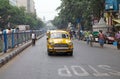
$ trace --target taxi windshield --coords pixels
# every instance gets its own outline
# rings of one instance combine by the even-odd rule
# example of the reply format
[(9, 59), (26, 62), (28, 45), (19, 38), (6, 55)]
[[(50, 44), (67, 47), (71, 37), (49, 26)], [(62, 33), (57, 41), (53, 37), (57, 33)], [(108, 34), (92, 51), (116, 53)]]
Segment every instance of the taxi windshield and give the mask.
[(68, 35), (69, 34), (63, 33), (52, 33), (50, 36), (50, 38), (69, 38)]

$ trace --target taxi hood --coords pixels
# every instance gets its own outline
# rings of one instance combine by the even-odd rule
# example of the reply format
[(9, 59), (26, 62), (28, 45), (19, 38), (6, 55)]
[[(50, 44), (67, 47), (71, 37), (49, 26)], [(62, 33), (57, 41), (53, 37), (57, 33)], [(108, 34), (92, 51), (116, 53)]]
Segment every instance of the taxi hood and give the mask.
[(50, 42), (57, 43), (66, 43), (64, 44), (69, 43), (72, 41), (69, 39), (50, 39)]

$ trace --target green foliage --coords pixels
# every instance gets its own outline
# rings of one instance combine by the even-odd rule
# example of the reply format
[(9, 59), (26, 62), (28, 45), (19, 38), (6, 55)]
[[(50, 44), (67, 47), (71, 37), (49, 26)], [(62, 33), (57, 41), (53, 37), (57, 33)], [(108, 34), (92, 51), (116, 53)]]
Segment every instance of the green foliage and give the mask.
[(22, 25), (20, 24), (25, 25), (23, 24), (27, 25), (30, 25), (31, 29), (37, 29), (43, 26), (44, 26), (44, 24), (41, 20), (36, 18), (36, 14), (28, 13), (26, 12), (24, 7), (19, 7), (19, 8), (15, 6), (13, 6), (9, 4), (9, 0), (0, 0), (0, 18), (1, 16), (0, 21), (0, 28), (4, 28), (2, 29), (7, 28), (8, 28), (8, 23), (10, 23), (10, 27), (13, 28), (17, 25)]
[(91, 16), (100, 18), (101, 17), (104, 10), (104, 0), (60, 0), (62, 1), (61, 5), (56, 9), (59, 10), (60, 10), (59, 15), (59, 16), (55, 18), (54, 23), (54, 24), (58, 25), (62, 22), (60, 21), (64, 21), (64, 24), (68, 24), (66, 23), (71, 22), (74, 24), (76, 24), (76, 20), (79, 18), (82, 19), (81, 24), (82, 25), (83, 25), (89, 28), (90, 26), (91, 28), (91, 19), (92, 21), (91, 17), (92, 18)]
[(57, 28), (61, 29), (62, 28), (66, 28), (67, 24), (67, 23), (64, 18), (63, 20), (61, 17), (56, 16), (54, 20), (52, 22)]
[(9, 9), (12, 7), (9, 5), (9, 1), (7, 0), (0, 0), (0, 27), (3, 28), (4, 28), (4, 25), (5, 27), (8, 22), (9, 16)]

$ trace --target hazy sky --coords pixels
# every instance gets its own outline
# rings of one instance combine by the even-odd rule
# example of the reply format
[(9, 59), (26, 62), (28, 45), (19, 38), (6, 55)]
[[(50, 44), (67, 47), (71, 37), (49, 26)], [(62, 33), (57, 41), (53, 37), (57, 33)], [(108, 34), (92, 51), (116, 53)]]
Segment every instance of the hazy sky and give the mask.
[(60, 0), (34, 0), (35, 4), (36, 12), (37, 12), (37, 16), (41, 18), (42, 20), (44, 16), (46, 21), (48, 20), (51, 20), (56, 16), (58, 12), (56, 11), (55, 11), (58, 6), (60, 6), (61, 2)]

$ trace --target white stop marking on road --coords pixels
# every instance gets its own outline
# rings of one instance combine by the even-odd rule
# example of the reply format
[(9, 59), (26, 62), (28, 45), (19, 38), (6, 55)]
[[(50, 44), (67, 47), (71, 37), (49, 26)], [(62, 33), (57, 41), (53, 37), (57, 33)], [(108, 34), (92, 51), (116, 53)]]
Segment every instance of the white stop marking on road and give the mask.
[[(94, 66), (88, 65), (87, 64), (88, 68), (90, 68), (92, 71), (92, 73), (89, 73), (86, 69), (81, 66), (71, 66), (69, 67), (65, 65), (64, 64), (63, 68), (59, 68), (58, 71), (58, 75), (64, 77), (72, 77), (73, 75), (76, 76), (90, 76), (90, 74), (97, 77), (101, 77), (114, 76), (120, 76), (120, 72), (116, 70), (112, 69), (112, 67), (107, 65), (98, 65), (96, 66), (97, 68), (92, 67)], [(104, 70), (104, 72), (100, 72), (96, 69), (99, 68), (99, 70), (103, 70), (102, 71)]]

